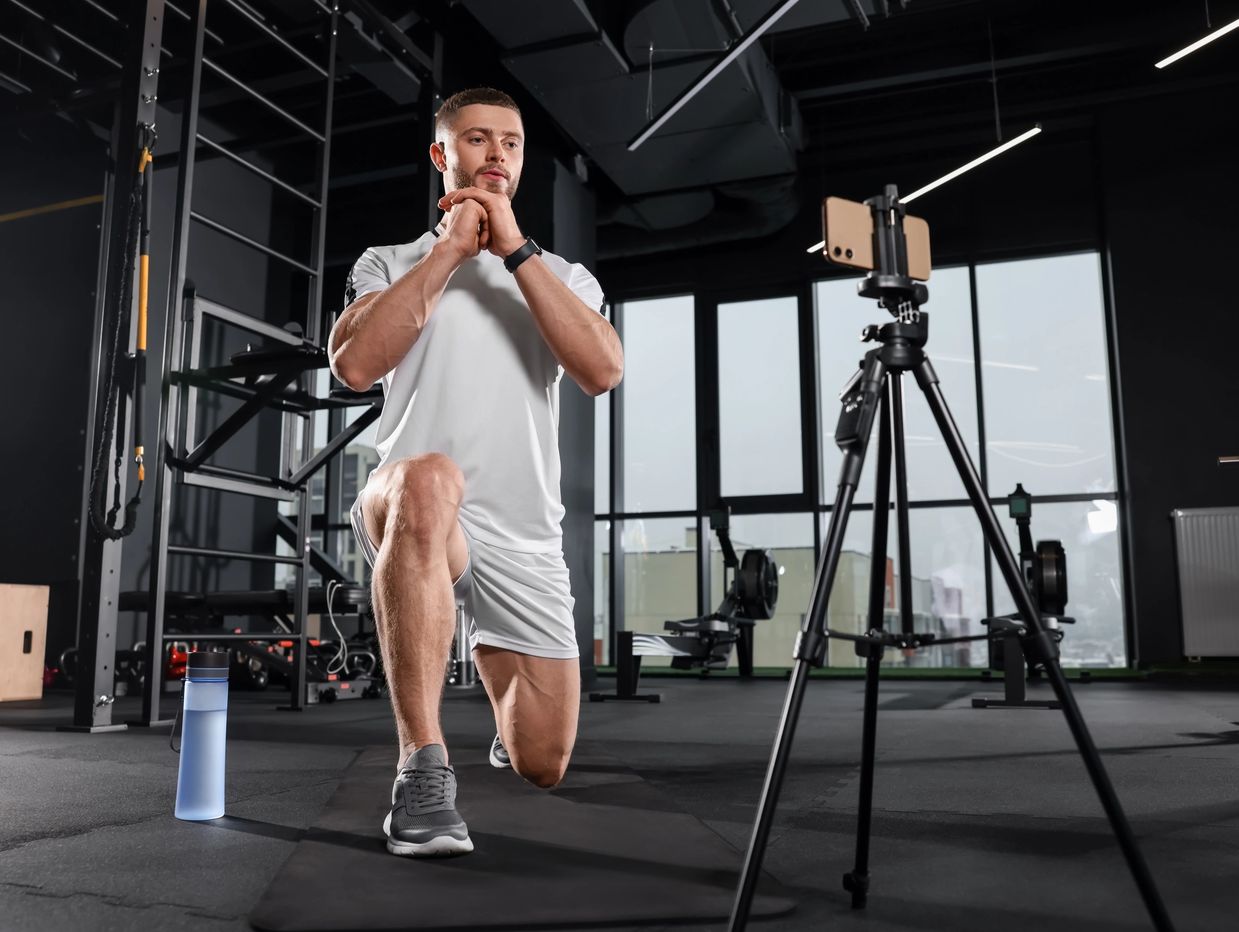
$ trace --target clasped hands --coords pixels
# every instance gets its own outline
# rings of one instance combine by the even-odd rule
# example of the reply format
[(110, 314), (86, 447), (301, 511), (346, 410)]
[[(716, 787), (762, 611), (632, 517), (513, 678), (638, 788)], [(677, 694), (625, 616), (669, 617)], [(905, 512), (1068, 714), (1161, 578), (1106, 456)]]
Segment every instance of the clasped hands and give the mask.
[(471, 186), (451, 191), (439, 200), (438, 207), (446, 212), (444, 237), (459, 253), (460, 261), (477, 256), (483, 249), (504, 259), (523, 245), (526, 238), (520, 231), (512, 211), (510, 199), (506, 195)]

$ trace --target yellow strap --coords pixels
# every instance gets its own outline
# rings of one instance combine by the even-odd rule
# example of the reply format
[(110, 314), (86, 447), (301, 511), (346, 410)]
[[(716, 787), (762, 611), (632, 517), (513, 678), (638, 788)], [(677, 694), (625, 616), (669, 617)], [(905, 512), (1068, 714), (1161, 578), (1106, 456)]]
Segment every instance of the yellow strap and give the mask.
[(140, 256), (139, 281), (137, 350), (142, 351), (147, 350), (147, 318), (148, 296), (149, 262), (149, 256), (144, 254)]

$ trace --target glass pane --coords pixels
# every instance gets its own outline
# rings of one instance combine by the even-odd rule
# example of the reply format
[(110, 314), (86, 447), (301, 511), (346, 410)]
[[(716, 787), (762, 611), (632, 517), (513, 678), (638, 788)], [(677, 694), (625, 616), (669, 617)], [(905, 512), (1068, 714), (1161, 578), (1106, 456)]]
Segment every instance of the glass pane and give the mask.
[[(342, 459), (342, 471), (341, 515), (336, 519), (342, 522), (350, 520), (348, 514), (360, 491), (365, 485), (371, 472), (378, 467), (379, 459), (376, 448), (378, 424), (376, 419), (346, 446)], [(345, 408), (344, 421), (346, 425), (353, 423), (367, 409), (362, 406)]]
[(595, 514), (605, 514), (610, 512), (610, 423), (611, 395), (607, 393), (596, 398), (595, 403)]
[[(952, 507), (910, 510), (909, 525), (914, 630), (948, 637), (984, 634), (985, 600), (983, 538), (971, 508)], [(858, 634), (868, 629), (868, 599), (872, 546), (873, 512), (854, 512), (849, 521), (828, 614), (828, 624), (835, 630)], [(887, 650), (883, 663), (887, 666), (914, 667), (985, 667), (988, 657), (985, 641), (935, 646), (914, 651)], [(888, 630), (897, 630), (901, 623), (899, 614), (901, 581), (896, 515), (891, 510), (888, 528), (884, 624)], [(865, 664), (848, 641), (830, 641), (829, 666), (860, 667)], [(825, 540), (828, 517), (824, 516), (823, 536)]]
[[(1076, 619), (1076, 624), (1065, 626), (1065, 635), (1060, 647), (1064, 667), (1123, 667), (1126, 663), (1125, 642), (1123, 626), (1123, 582), (1118, 530), (1118, 510), (1115, 501), (1097, 500), (1092, 502), (1034, 503), (1031, 526), (1033, 541), (1060, 540), (1065, 550), (1068, 575), (1066, 615)], [(1014, 611), (1014, 603), (995, 563), (993, 571), (995, 613), (1000, 615)], [(1015, 522), (1006, 518), (1002, 523), (1013, 550), (1018, 553), (1018, 536)]]
[[(694, 517), (667, 519), (632, 519), (622, 523), (622, 542), (624, 566), (624, 621), (622, 629), (645, 633), (664, 633), (664, 621), (691, 618), (697, 616), (696, 553), (696, 525)], [(670, 666), (670, 657), (643, 657), (643, 667)]]
[[(817, 283), (815, 299), (817, 327), (820, 434), (822, 446), (822, 502), (828, 504), (834, 500), (842, 457), (833, 439), (840, 408), (838, 395), (866, 351), (877, 346), (857, 340), (862, 328), (869, 324), (884, 324), (892, 318), (874, 302), (856, 295), (856, 279), (836, 279)], [(936, 269), (929, 284), (931, 301), (924, 307), (930, 318), (928, 353), (953, 416), (975, 465), (979, 458), (970, 286), (967, 267)], [(907, 373), (902, 380), (904, 401), (909, 500), (920, 501), (966, 498), (966, 493), (914, 375)], [(870, 441), (856, 501), (874, 501), (874, 465), (877, 453), (876, 430)]]
[(625, 373), (621, 388), (623, 395), (623, 510), (630, 512), (696, 509), (695, 362), (694, 337), (694, 305), (692, 295), (625, 303), (621, 312), (625, 353)]
[(718, 305), (721, 494), (725, 497), (803, 492), (798, 313), (794, 296)]
[(989, 492), (1006, 496), (1019, 481), (1033, 494), (1115, 491), (1107, 353), (1099, 259), (1096, 252), (977, 266), (978, 307), (984, 383)]
[[(758, 621), (754, 630), (754, 666), (787, 668), (793, 665), (794, 644), (808, 605), (815, 567), (813, 545), (813, 516), (809, 514), (776, 514), (772, 515), (740, 515), (731, 517), (731, 539), (739, 559), (747, 549), (769, 549), (779, 569), (779, 594), (774, 617)], [(724, 590), (724, 570), (722, 553), (716, 535), (711, 538), (711, 608), (717, 607), (722, 601)]]
[[(969, 507), (912, 509), (909, 514), (909, 529), (914, 621), (916, 631), (930, 631), (941, 637), (966, 637), (986, 634), (987, 628), (980, 623), (986, 616), (984, 564), (984, 538), (974, 511)], [(892, 659), (901, 666), (966, 667), (985, 667), (988, 661), (986, 641), (934, 646)], [(888, 614), (887, 626), (899, 626), (897, 613)], [(897, 578), (893, 606), (899, 606)], [(896, 577), (900, 571), (898, 558), (894, 561)], [(894, 551), (897, 538), (892, 534), (891, 543)]]
[(610, 522), (606, 521), (595, 522), (594, 550), (594, 659), (596, 665), (610, 664), (609, 610), (610, 604)]
[[(872, 511), (854, 511), (849, 517), (845, 531), (842, 550), (827, 612), (827, 626), (833, 630), (856, 634), (868, 630), (868, 597), (871, 562), (872, 524)], [(865, 661), (857, 656), (853, 642), (841, 639), (831, 639), (828, 643), (827, 665), (833, 667), (862, 667)], [(831, 514), (821, 516), (823, 546), (827, 538)], [(803, 594), (801, 612), (807, 614), (812, 582), (810, 578), (809, 588)]]
[(336, 561), (345, 571), (349, 579), (360, 585), (369, 585), (371, 572), (366, 562), (360, 546), (352, 529), (348, 528), (333, 533), (336, 539), (337, 553)]

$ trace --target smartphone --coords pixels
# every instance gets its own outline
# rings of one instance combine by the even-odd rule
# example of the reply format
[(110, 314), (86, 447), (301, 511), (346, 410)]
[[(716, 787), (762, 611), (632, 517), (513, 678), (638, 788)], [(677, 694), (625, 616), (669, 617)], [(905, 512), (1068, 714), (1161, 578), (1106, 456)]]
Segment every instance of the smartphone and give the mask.
[[(832, 263), (871, 271), (875, 268), (873, 215), (869, 205), (836, 197), (826, 197), (823, 202), (823, 221), (824, 257)], [(907, 246), (909, 278), (921, 281), (929, 281), (931, 270), (931, 255), (928, 223), (924, 219), (906, 215), (903, 224)]]

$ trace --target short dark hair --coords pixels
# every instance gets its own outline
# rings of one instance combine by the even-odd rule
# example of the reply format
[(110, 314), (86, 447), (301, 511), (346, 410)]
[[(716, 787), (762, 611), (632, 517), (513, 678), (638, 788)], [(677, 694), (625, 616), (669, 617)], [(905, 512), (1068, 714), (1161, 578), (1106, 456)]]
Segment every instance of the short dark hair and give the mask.
[(476, 87), (459, 91), (446, 99), (435, 114), (434, 121), (434, 129), (435, 141), (440, 142), (444, 127), (450, 124), (463, 107), (476, 104), (484, 104), (503, 107), (513, 110), (520, 117), (520, 110), (513, 98), (502, 91), (489, 87)]

